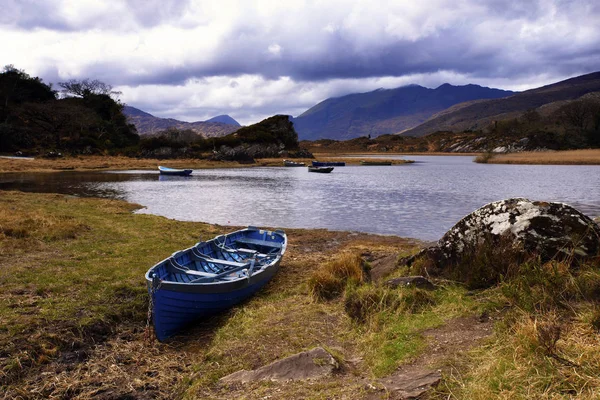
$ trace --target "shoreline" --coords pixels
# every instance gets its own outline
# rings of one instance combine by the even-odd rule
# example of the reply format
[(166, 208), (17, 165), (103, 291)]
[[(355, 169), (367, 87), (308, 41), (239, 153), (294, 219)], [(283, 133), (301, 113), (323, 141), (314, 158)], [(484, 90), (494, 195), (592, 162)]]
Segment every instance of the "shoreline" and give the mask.
[[(453, 391), (470, 398), (492, 389), (495, 381), (506, 379), (505, 387), (518, 387), (525, 377), (561, 379), (572, 365), (555, 365), (544, 351), (516, 352), (515, 348), (535, 349), (533, 316), (523, 311), (500, 285), (476, 292), (455, 281), (431, 278), (436, 287), (433, 291), (410, 287), (389, 288), (388, 280), (415, 274), (397, 261), (417, 253), (426, 242), (407, 238), (321, 229), (285, 229), (289, 246), (275, 277), (257, 295), (221, 314), (198, 321), (163, 344), (153, 339), (153, 332), (146, 330), (148, 297), (144, 274), (150, 267), (174, 252), (197, 243), (199, 235), (206, 240), (239, 227), (174, 220), (150, 214), (133, 213), (141, 206), (121, 200), (71, 197), (66, 195), (4, 191), (0, 197), (0, 278), (4, 290), (0, 292), (0, 351), (0, 382), (8, 398), (30, 397), (32, 393), (45, 398), (81, 397), (200, 398), (376, 398), (386, 394), (380, 382), (398, 373), (426, 367), (440, 374), (443, 398)], [(320, 345), (332, 353), (342, 367), (338, 372), (314, 382), (252, 382), (227, 386), (219, 379), (240, 370), (251, 370)], [(566, 315), (565, 335), (561, 336), (560, 354), (575, 361), (582, 354), (593, 362), (573, 384), (580, 390), (600, 384), (597, 331), (580, 322), (592, 319), (595, 303), (577, 299), (567, 310), (578, 310), (576, 315)], [(337, 265), (342, 272), (352, 265), (348, 260), (358, 260), (354, 270), (362, 274), (358, 281), (331, 282), (342, 287), (332, 298), (316, 298), (314, 281), (328, 283), (327, 272)], [(519, 375), (506, 378), (503, 366), (512, 362)], [(491, 374), (478, 368), (485, 363), (499, 372)], [(545, 385), (533, 391), (535, 398), (549, 390)], [(544, 364), (543, 376), (534, 366)], [(600, 282), (600, 272), (589, 282)], [(470, 375), (478, 384), (470, 384)], [(552, 318), (537, 314), (535, 318)]]
[[(44, 172), (110, 170), (128, 170), (133, 169), (156, 170), (159, 165), (175, 168), (208, 169), (256, 167), (276, 167), (283, 166), (284, 157), (257, 159), (255, 164), (245, 164), (229, 161), (212, 161), (201, 159), (148, 159), (132, 158), (121, 156), (78, 156), (55, 159), (35, 158), (0, 157), (0, 173), (19, 172)], [(550, 165), (600, 165), (600, 149), (578, 150), (493, 154), (487, 163), (498, 164)], [(390, 156), (401, 156), (405, 157), (416, 156), (464, 156), (477, 157), (480, 153), (383, 153), (375, 152), (371, 153), (359, 152), (322, 153), (314, 152), (315, 159), (294, 159), (309, 165), (313, 160), (326, 161), (335, 161), (342, 157), (348, 165), (360, 165), (360, 157), (386, 159)], [(389, 159), (396, 165), (414, 162), (411, 160)]]

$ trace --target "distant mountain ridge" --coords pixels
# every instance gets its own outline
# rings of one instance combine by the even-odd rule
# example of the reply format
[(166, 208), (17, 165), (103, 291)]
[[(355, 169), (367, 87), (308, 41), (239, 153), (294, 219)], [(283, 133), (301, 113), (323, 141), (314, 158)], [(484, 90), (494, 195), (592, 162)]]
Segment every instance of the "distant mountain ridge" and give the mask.
[(436, 132), (443, 131), (456, 132), (482, 130), (488, 127), (495, 122), (519, 117), (529, 110), (536, 110), (542, 115), (558, 107), (562, 103), (580, 98), (587, 94), (600, 91), (600, 72), (595, 72), (562, 81), (552, 84), (518, 93), (506, 98), (481, 100), (457, 104), (433, 115), (423, 123), (402, 133), (407, 136), (422, 136)]
[(228, 115), (218, 115), (203, 122), (218, 122), (233, 125), (240, 127), (242, 126), (234, 119)]
[(433, 90), (417, 85), (410, 85), (393, 89), (379, 89), (365, 93), (355, 93), (340, 97), (327, 99), (309, 109), (293, 120), (295, 128), (301, 140), (315, 140), (323, 138), (341, 140), (370, 135), (374, 137), (384, 134), (398, 133), (417, 126), (436, 113), (456, 104), (472, 100), (501, 98), (513, 95), (515, 92), (473, 85), (455, 86), (446, 83)]
[(238, 130), (241, 125), (231, 117), (227, 115), (220, 115), (212, 118), (206, 121), (186, 122), (170, 118), (160, 118), (134, 107), (129, 106), (125, 106), (123, 112), (127, 117), (129, 122), (135, 125), (140, 136), (151, 135), (170, 128), (175, 128), (181, 130), (191, 130), (205, 138), (225, 136)]

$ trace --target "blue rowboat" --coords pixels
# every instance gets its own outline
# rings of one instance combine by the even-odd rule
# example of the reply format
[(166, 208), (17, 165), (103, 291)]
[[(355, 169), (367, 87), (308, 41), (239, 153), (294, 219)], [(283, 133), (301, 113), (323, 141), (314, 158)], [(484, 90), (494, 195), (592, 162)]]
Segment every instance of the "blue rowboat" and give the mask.
[(331, 161), (333, 162), (328, 162), (312, 161), (312, 166), (315, 167), (339, 167), (344, 166), (347, 164), (344, 162), (337, 162)]
[(193, 169), (177, 169), (160, 166), (158, 166), (159, 171), (161, 175), (165, 175), (184, 176), (188, 176), (192, 173)]
[(227, 309), (251, 296), (266, 284), (278, 270), (281, 259), (287, 247), (287, 237), (283, 231), (272, 231), (249, 227), (206, 241), (200, 242), (191, 247), (174, 253), (149, 269), (145, 276), (150, 297), (151, 314), (155, 333), (159, 341), (163, 341), (187, 325), (203, 317), (215, 314)]

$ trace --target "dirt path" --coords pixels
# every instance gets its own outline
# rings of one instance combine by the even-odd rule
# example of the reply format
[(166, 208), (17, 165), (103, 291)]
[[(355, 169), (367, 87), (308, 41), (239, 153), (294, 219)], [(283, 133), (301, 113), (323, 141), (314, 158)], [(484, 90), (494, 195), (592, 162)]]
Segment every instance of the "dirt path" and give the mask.
[[(442, 373), (451, 368), (443, 363), (449, 359), (473, 348), (493, 333), (493, 320), (487, 316), (481, 317), (459, 317), (450, 321), (443, 326), (425, 331), (424, 335), (428, 341), (428, 348), (417, 358), (409, 364), (404, 365), (391, 375), (379, 381), (388, 397), (383, 397), (390, 399), (403, 399), (416, 398), (422, 395), (440, 382), (442, 377)], [(381, 393), (372, 393), (368, 399), (372, 400), (382, 398)]]

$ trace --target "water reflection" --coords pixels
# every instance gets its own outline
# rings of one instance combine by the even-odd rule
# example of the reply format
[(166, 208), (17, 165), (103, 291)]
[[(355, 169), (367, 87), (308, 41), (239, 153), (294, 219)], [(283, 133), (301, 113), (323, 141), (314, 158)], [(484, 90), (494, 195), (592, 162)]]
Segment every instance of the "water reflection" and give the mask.
[(257, 168), (197, 170), (189, 177), (159, 176), (157, 172), (142, 171), (39, 174), (0, 174), (0, 189), (8, 189), (118, 198), (144, 205), (142, 212), (160, 215), (180, 220), (191, 220), (222, 224), (350, 230), (414, 237), (426, 240), (436, 240), (464, 215), (489, 202), (510, 197), (525, 197), (542, 200), (567, 202), (591, 216), (600, 215), (600, 166), (534, 166), (474, 164), (471, 157), (445, 157), (415, 156), (416, 164), (392, 166), (356, 166), (338, 167), (330, 174), (310, 174), (303, 168)]

